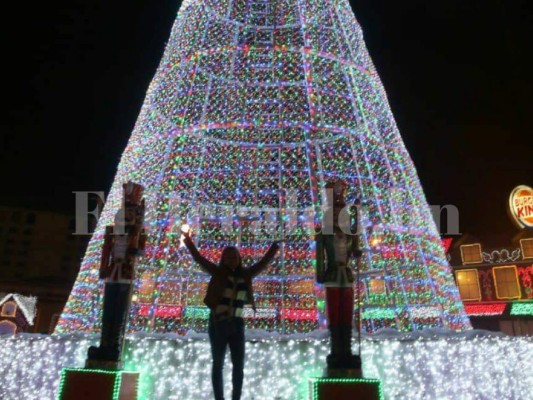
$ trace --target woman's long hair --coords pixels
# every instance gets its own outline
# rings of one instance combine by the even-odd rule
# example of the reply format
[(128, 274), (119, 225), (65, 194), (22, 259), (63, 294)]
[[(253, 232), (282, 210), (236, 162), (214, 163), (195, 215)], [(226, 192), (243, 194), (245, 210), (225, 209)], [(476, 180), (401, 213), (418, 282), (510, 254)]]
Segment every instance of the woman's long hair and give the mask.
[(235, 252), (238, 256), (239, 261), (236, 270), (242, 270), (242, 258), (240, 253), (237, 247), (233, 246), (228, 246), (223, 249), (220, 260), (220, 266), (223, 266), (225, 263), (225, 257), (226, 259), (228, 253), (231, 252)]

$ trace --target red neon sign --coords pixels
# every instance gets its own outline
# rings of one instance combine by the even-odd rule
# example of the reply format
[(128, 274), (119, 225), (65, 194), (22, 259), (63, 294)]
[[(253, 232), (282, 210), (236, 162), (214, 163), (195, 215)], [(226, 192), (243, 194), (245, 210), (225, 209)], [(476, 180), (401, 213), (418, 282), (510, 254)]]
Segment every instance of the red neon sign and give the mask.
[(316, 321), (318, 318), (318, 314), (317, 310), (312, 310), (292, 309), (282, 309), (280, 314), (282, 319), (295, 320), (301, 320)]
[[(155, 317), (163, 318), (174, 317), (181, 317), (183, 309), (183, 307), (179, 306), (158, 306), (155, 310)], [(139, 316), (149, 316), (151, 313), (152, 305), (142, 305), (139, 310)]]
[(473, 316), (490, 316), (501, 315), (504, 313), (507, 303), (492, 303), (490, 304), (465, 304), (465, 310), (468, 315)]

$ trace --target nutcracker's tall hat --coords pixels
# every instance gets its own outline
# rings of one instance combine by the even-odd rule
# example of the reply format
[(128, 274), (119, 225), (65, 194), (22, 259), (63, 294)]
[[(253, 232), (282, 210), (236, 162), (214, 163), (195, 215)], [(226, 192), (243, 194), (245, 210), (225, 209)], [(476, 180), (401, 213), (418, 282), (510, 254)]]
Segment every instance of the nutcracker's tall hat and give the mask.
[(320, 326), (320, 288), (314, 283), (314, 223), (327, 199), (322, 189), (329, 180), (339, 178), (347, 182), (347, 200), (363, 200), (362, 269), (363, 326), (369, 333), (386, 326), (408, 331), (437, 326), (459, 330), (470, 327), (441, 244), (438, 233), (414, 167), (393, 119), (382, 84), (365, 48), (362, 33), (347, 0), (183, 0), (163, 58), (148, 91), (145, 102), (122, 158), (101, 218), (81, 266), (81, 270), (56, 330), (62, 332), (98, 330), (101, 289), (98, 272), (104, 226), (111, 223), (121, 201), (123, 183), (130, 180), (146, 186), (148, 250), (138, 264), (130, 321), (130, 331), (180, 332), (205, 329), (208, 312), (202, 301), (208, 277), (199, 272), (180, 243), (179, 227), (185, 223), (191, 225), (196, 243), (206, 256), (216, 262), (224, 245), (238, 245), (246, 265), (259, 258), (274, 238), (286, 238), (282, 251), (271, 268), (254, 282), (257, 313), (246, 310), (248, 327), (283, 333), (308, 332)]

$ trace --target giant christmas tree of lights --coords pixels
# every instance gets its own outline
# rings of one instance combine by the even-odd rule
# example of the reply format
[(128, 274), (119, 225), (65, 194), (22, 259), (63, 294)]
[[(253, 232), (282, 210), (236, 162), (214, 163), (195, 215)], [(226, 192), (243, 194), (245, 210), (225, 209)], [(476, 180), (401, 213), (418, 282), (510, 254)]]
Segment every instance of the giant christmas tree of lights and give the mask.
[(282, 333), (308, 332), (321, 326), (322, 289), (315, 285), (313, 227), (326, 201), (322, 189), (328, 180), (341, 177), (349, 184), (348, 200), (359, 198), (363, 201), (363, 230), (360, 239), (365, 254), (360, 262), (363, 327), (369, 333), (387, 326), (405, 331), (438, 326), (458, 330), (470, 328), (417, 175), (394, 122), (383, 87), (366, 50), (360, 28), (347, 0), (185, 0), (181, 7), (161, 64), (150, 86), (143, 107), (123, 156), (103, 213), (83, 261), (79, 275), (57, 327), (56, 332), (98, 331), (102, 284), (97, 279), (104, 227), (111, 222), (120, 204), (122, 183), (130, 180), (146, 185), (149, 249), (139, 264), (130, 320), (130, 331), (177, 332), (205, 329), (208, 312), (201, 301), (209, 278), (195, 267), (180, 241), (179, 227), (185, 223), (191, 225), (198, 246), (211, 260), (217, 260), (224, 245), (238, 244), (246, 263), (258, 259), (273, 239), (285, 239), (283, 249), (270, 269), (255, 281), (257, 314), (248, 310), (247, 327)]

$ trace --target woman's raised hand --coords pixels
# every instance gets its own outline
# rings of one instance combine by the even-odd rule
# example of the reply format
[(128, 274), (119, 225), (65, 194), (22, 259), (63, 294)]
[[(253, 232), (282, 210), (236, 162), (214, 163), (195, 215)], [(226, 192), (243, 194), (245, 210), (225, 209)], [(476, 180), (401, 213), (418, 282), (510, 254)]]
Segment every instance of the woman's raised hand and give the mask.
[(184, 237), (184, 238), (189, 239), (190, 237), (190, 231), (191, 233), (190, 226), (187, 224), (185, 224), (181, 226), (181, 232)]

